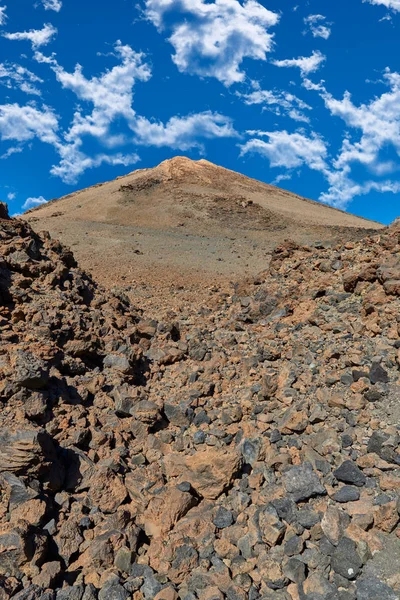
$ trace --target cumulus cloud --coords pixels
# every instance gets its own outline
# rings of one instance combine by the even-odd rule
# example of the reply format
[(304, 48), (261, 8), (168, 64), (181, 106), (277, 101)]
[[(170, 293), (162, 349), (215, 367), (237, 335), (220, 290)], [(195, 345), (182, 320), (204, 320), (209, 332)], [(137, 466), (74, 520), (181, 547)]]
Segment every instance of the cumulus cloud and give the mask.
[(11, 33), (3, 33), (2, 35), (7, 39), (17, 41), (30, 41), (34, 50), (42, 46), (48, 45), (52, 40), (57, 33), (57, 29), (53, 25), (49, 24), (45, 24), (42, 29), (38, 30), (32, 29), (28, 31), (19, 32)]
[[(50, 170), (52, 174), (62, 178), (66, 183), (75, 183), (85, 170), (105, 164), (126, 166), (137, 162), (139, 158), (136, 153), (119, 152), (114, 154), (99, 153), (93, 157), (85, 155), (83, 148), (86, 137), (96, 138), (104, 147), (111, 148), (129, 144), (155, 146), (159, 147), (164, 146), (182, 150), (200, 146), (199, 139), (236, 136), (231, 120), (219, 114), (208, 111), (183, 117), (175, 115), (166, 123), (157, 122), (136, 114), (133, 104), (134, 98), (134, 86), (137, 81), (147, 81), (151, 76), (151, 70), (143, 54), (134, 52), (131, 47), (117, 42), (113, 53), (120, 63), (102, 74), (89, 78), (85, 76), (81, 65), (77, 65), (72, 72), (68, 72), (59, 64), (54, 56), (47, 57), (39, 52), (35, 53), (36, 61), (49, 65), (62, 87), (73, 92), (81, 102), (74, 115), (70, 126), (56, 145), (61, 161)], [(122, 120), (127, 127), (127, 133), (115, 135), (112, 128), (114, 123)]]
[(41, 197), (29, 197), (25, 202), (22, 207), (23, 210), (27, 210), (44, 204), (47, 202), (43, 196), (39, 196)]
[[(314, 134), (307, 136), (302, 130), (291, 134), (286, 131), (264, 132), (247, 132), (252, 138), (242, 146), (242, 154), (256, 152), (269, 160), (271, 167), (279, 167), (289, 171), (306, 166), (323, 174), (328, 184), (328, 190), (320, 195), (320, 200), (340, 208), (346, 208), (354, 197), (365, 195), (373, 191), (383, 193), (400, 193), (400, 181), (387, 178), (399, 169), (399, 162), (382, 157), (383, 152), (389, 149), (400, 157), (400, 74), (386, 69), (382, 81), (389, 89), (369, 102), (356, 105), (347, 91), (341, 99), (337, 99), (327, 91), (323, 83), (313, 85), (307, 78), (303, 83), (307, 89), (318, 92), (332, 116), (343, 120), (348, 129), (345, 135), (340, 149), (335, 157), (329, 155), (327, 145), (321, 136)], [(356, 182), (353, 173), (354, 166), (361, 166), (365, 169), (364, 177), (358, 174)]]
[(316, 134), (312, 134), (308, 137), (302, 132), (289, 133), (285, 130), (282, 131), (266, 132), (258, 132), (259, 136), (267, 137), (267, 141), (255, 138), (248, 141), (241, 147), (241, 154), (251, 153), (257, 153), (268, 159), (271, 167), (279, 167), (289, 169), (293, 169), (301, 167), (305, 165), (314, 170), (323, 171), (327, 168), (326, 160), (328, 152), (326, 143), (321, 137)]
[(59, 146), (59, 151), (62, 158), (59, 164), (52, 167), (51, 174), (61, 178), (66, 183), (74, 184), (86, 170), (106, 164), (113, 166), (128, 166), (137, 163), (140, 159), (136, 153), (128, 154), (119, 153), (112, 155), (108, 155), (103, 153), (92, 156), (88, 156), (79, 150), (79, 148), (73, 145)]
[(161, 30), (169, 19), (173, 20), (169, 42), (173, 45), (175, 53), (172, 57), (179, 71), (206, 77), (214, 77), (227, 86), (244, 80), (245, 74), (240, 68), (244, 59), (266, 60), (267, 53), (271, 51), (273, 44), (273, 34), (269, 33), (270, 28), (278, 23), (279, 15), (267, 9), (254, 0), (245, 0), (243, 4), (236, 0), (217, 0), (210, 2), (203, 0), (146, 0), (146, 17)]
[(294, 67), (299, 68), (302, 76), (305, 76), (320, 69), (324, 62), (325, 62), (326, 58), (320, 51), (313, 51), (312, 55), (308, 57), (300, 57), (292, 59), (278, 60), (273, 61), (273, 64), (279, 67)]
[(263, 90), (259, 89), (247, 94), (238, 94), (244, 101), (248, 105), (262, 105), (264, 110), (272, 111), (276, 116), (287, 116), (296, 121), (309, 122), (309, 120), (304, 111), (309, 111), (312, 107), (296, 96), (286, 91), (268, 90)]
[[(320, 93), (331, 115), (342, 119), (349, 128), (360, 132), (360, 138), (353, 141), (349, 135), (345, 137), (340, 151), (333, 164), (333, 171), (330, 177), (331, 186), (328, 192), (322, 196), (323, 200), (332, 203), (340, 203), (344, 205), (349, 201), (354, 193), (354, 188), (364, 190), (378, 190), (379, 186), (383, 186), (384, 191), (389, 191), (393, 186), (390, 181), (378, 182), (368, 182), (363, 186), (358, 186), (350, 178), (352, 167), (357, 163), (362, 165), (375, 175), (379, 176), (386, 175), (398, 168), (392, 161), (381, 160), (381, 151), (387, 148), (392, 148), (400, 158), (400, 74), (387, 69), (383, 76), (383, 80), (390, 89), (368, 103), (363, 103), (358, 106), (353, 103), (350, 93), (346, 92), (343, 98), (339, 100), (335, 98), (323, 88)], [(357, 194), (365, 193), (361, 191)]]
[(364, 0), (362, 1), (367, 2), (374, 5), (380, 5), (397, 12), (400, 12), (400, 0)]
[(237, 135), (233, 127), (232, 120), (220, 114), (207, 111), (205, 112), (191, 115), (184, 117), (173, 117), (165, 124), (157, 122), (152, 122), (147, 119), (142, 117), (138, 117), (134, 126), (134, 130), (136, 134), (136, 142), (141, 144), (158, 147), (163, 146), (167, 146), (174, 149), (187, 150), (200, 145), (199, 139), (206, 139), (226, 137), (233, 137)]
[(7, 6), (0, 6), (0, 26), (4, 24), (5, 24), (7, 18), (6, 13)]
[(7, 199), (10, 201), (14, 200), (16, 196), (16, 193), (13, 193), (11, 192), (7, 194)]
[(133, 88), (136, 80), (147, 81), (151, 76), (150, 67), (145, 63), (143, 54), (134, 52), (131, 47), (117, 42), (114, 49), (116, 58), (122, 62), (98, 77), (87, 78), (84, 74), (82, 66), (78, 64), (73, 72), (68, 72), (53, 58), (44, 57), (41, 53), (36, 53), (36, 59), (40, 62), (45, 62), (49, 63), (62, 87), (71, 91), (81, 100), (93, 105), (93, 111), (84, 114), (84, 107), (76, 111), (70, 128), (65, 137), (67, 142), (76, 143), (83, 135), (90, 135), (100, 138), (107, 138), (110, 125), (116, 118), (121, 117), (130, 122), (136, 117), (132, 106), (133, 102)]
[(36, 84), (39, 83), (43, 83), (43, 80), (29, 70), (18, 64), (5, 62), (7, 63), (0, 63), (0, 84), (4, 85), (9, 89), (17, 88), (28, 94), (35, 95), (42, 95)]
[(58, 127), (58, 121), (57, 117), (51, 109), (45, 106), (40, 109), (32, 105), (21, 106), (15, 103), (13, 104), (0, 105), (0, 139), (3, 141), (15, 141), (23, 143), (37, 138), (42, 142), (54, 145), (58, 142), (58, 137), (57, 133)]
[(62, 7), (62, 1), (60, 0), (42, 0), (42, 4), (45, 10), (52, 10), (56, 12), (60, 11)]
[(82, 152), (82, 147), (85, 136), (96, 137), (105, 147), (112, 147), (126, 140), (113, 136), (109, 129), (113, 122), (122, 118), (130, 125), (134, 122), (136, 116), (133, 107), (133, 89), (137, 80), (146, 81), (151, 77), (151, 72), (143, 54), (134, 52), (131, 47), (118, 41), (114, 48), (114, 54), (120, 63), (99, 76), (88, 78), (84, 75), (82, 66), (78, 64), (72, 72), (67, 71), (52, 57), (47, 57), (37, 51), (35, 57), (38, 62), (49, 64), (62, 88), (72, 91), (83, 104), (76, 110), (71, 124), (57, 148), (62, 160), (60, 164), (53, 167), (51, 172), (68, 183), (74, 183), (85, 170), (102, 164), (123, 165), (133, 164), (140, 159), (136, 154), (120, 154), (110, 155), (102, 153), (91, 158)]
[(307, 31), (310, 31), (314, 38), (322, 38), (326, 40), (330, 37), (331, 33), (331, 27), (332, 23), (327, 22), (326, 17), (322, 15), (318, 14), (314, 14), (304, 18), (304, 22), (307, 27)]

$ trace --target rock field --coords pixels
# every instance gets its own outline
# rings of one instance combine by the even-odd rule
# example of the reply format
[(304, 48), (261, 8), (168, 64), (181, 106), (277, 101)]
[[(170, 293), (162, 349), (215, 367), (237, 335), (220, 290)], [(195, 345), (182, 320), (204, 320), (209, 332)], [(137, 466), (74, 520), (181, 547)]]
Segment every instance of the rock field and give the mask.
[(165, 314), (158, 321), (132, 305), (122, 291), (105, 292), (78, 268), (71, 252), (47, 234), (36, 234), (27, 223), (7, 218), (5, 207), (0, 205), (0, 600), (333, 600), (400, 600), (400, 226), (393, 226), (370, 237), (338, 246), (318, 244), (304, 247), (288, 242), (275, 249), (269, 269), (254, 279), (238, 283), (232, 294), (215, 288), (213, 303), (191, 311)]

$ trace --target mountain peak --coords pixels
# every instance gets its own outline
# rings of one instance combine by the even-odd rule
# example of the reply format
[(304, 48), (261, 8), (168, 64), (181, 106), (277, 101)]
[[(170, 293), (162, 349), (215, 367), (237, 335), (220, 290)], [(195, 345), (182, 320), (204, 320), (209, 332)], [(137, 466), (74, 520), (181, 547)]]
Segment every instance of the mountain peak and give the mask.
[(192, 285), (204, 287), (209, 281), (237, 279), (245, 275), (256, 275), (267, 267), (270, 253), (286, 239), (311, 245), (322, 241), (330, 244), (357, 239), (369, 230), (381, 229), (381, 225), (340, 211), (234, 172), (203, 159), (193, 160), (184, 156), (175, 156), (153, 168), (141, 169), (112, 181), (85, 189), (39, 207), (22, 217), (41, 229), (49, 230), (51, 234), (72, 247), (81, 265), (104, 283), (122, 283), (133, 279), (155, 287), (156, 295), (161, 285), (171, 286), (171, 281), (183, 286)]

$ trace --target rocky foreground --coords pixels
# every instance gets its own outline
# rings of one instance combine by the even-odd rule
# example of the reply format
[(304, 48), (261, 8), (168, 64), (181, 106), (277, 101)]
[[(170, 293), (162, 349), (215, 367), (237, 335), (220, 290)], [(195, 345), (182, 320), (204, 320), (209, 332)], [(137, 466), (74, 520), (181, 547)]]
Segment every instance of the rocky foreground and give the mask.
[(254, 281), (237, 286), (233, 295), (215, 293), (218, 306), (157, 321), (148, 319), (121, 294), (105, 293), (78, 269), (71, 253), (47, 235), (38, 235), (25, 223), (7, 219), (4, 211), (0, 225), (0, 599), (35, 600), (224, 600), (398, 600), (400, 596), (400, 384), (400, 228), (393, 227), (373, 237), (336, 247), (299, 247), (289, 242), (275, 251), (269, 270)]

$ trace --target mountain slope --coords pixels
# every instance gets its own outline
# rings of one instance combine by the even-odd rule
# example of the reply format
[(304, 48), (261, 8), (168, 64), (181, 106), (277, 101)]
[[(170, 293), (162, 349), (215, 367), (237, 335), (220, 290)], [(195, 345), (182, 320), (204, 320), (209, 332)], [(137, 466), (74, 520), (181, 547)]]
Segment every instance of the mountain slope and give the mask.
[(277, 244), (288, 238), (300, 243), (311, 244), (320, 240), (345, 240), (358, 238), (369, 230), (380, 229), (381, 225), (305, 199), (283, 190), (251, 179), (203, 160), (195, 161), (182, 157), (176, 157), (150, 169), (139, 170), (118, 179), (77, 192), (28, 212), (24, 217), (37, 229), (45, 229), (72, 247), (81, 265), (103, 283), (107, 284), (125, 281), (157, 286), (170, 285), (171, 281), (187, 286), (212, 279), (241, 277), (246, 274), (255, 274), (266, 267), (269, 254)]

